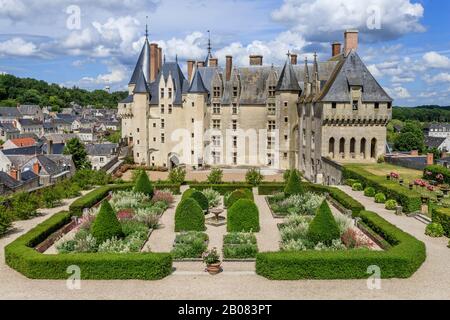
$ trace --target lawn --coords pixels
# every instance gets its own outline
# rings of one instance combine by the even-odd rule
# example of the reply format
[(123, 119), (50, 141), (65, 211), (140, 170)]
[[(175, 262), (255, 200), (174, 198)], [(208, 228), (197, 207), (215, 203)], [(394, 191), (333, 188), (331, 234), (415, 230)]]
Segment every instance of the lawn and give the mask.
[(398, 173), (404, 181), (406, 186), (407, 185), (417, 179), (422, 179), (423, 175), (422, 171), (406, 168), (385, 163), (381, 164), (369, 164), (353, 165), (355, 166), (359, 166), (363, 168), (367, 171), (375, 175), (385, 177), (389, 174), (393, 172)]

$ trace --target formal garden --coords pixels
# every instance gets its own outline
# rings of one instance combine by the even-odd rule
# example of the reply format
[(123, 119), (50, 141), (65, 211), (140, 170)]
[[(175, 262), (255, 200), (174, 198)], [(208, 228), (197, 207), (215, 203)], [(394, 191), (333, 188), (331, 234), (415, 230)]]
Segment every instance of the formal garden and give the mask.
[[(187, 263), (200, 272), (206, 269), (211, 275), (226, 271), (230, 263), (254, 265), (256, 273), (269, 279), (280, 280), (311, 279), (367, 279), (367, 266), (378, 265), (383, 271), (382, 278), (408, 278), (422, 265), (426, 256), (424, 244), (400, 230), (373, 212), (366, 211), (364, 206), (339, 188), (316, 185), (302, 181), (300, 174), (296, 170), (285, 172), (285, 182), (267, 182), (257, 169), (248, 170), (245, 182), (223, 183), (221, 170), (213, 169), (205, 182), (185, 181), (183, 169), (177, 169), (170, 173), (172, 180), (151, 182), (146, 172), (136, 174), (133, 183), (106, 183), (73, 202), (68, 211), (56, 214), (6, 247), (5, 252), (6, 264), (30, 278), (37, 279), (66, 279), (67, 266), (76, 265), (81, 268), (83, 279), (130, 279), (157, 280), (168, 276)], [(386, 193), (387, 200), (394, 200), (412, 212), (420, 207), (422, 199), (406, 195), (407, 187), (399, 191)], [(362, 179), (355, 182), (367, 187)], [(346, 178), (357, 180), (353, 175)], [(387, 191), (375, 188), (376, 192)]]

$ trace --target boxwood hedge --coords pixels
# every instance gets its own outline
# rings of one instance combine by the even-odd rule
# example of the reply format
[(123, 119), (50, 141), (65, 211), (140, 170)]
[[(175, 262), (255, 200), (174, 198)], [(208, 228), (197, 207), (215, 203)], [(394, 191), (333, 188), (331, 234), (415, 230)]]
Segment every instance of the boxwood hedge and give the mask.
[(207, 189), (212, 189), (220, 193), (222, 196), (226, 194), (234, 191), (240, 189), (247, 189), (251, 191), (253, 190), (253, 186), (248, 184), (239, 183), (235, 183), (213, 184), (208, 184), (192, 183), (188, 186), (197, 190), (200, 191)]
[(81, 279), (88, 280), (127, 280), (131, 279), (146, 280), (158, 280), (170, 275), (172, 271), (172, 256), (168, 253), (140, 253), (118, 254), (74, 254), (44, 255), (33, 248), (43, 241), (70, 221), (73, 214), (66, 212), (60, 212), (16, 240), (5, 248), (5, 260), (7, 265), (31, 279), (65, 280), (70, 276), (67, 272), (69, 266), (78, 266), (81, 271)]
[(353, 250), (345, 251), (315, 251), (291, 252), (261, 253), (257, 255), (256, 268), (257, 274), (273, 280), (329, 279), (364, 279), (369, 277), (368, 268), (375, 265), (381, 269), (381, 278), (410, 278), (426, 260), (426, 248), (424, 244), (410, 235), (402, 231), (373, 212), (361, 211), (360, 216), (363, 222), (392, 245), (392, 248), (386, 251)]
[(412, 213), (421, 210), (421, 195), (418, 193), (400, 185), (395, 182), (386, 180), (386, 178), (372, 174), (359, 166), (353, 166), (349, 165), (344, 167), (343, 174), (345, 179), (355, 179), (362, 183), (363, 187), (372, 187), (376, 189), (378, 194), (379, 191), (383, 193), (390, 199), (394, 199), (402, 206), (405, 213)]
[(260, 230), (259, 212), (258, 208), (255, 203), (251, 200), (247, 199), (240, 199), (228, 210), (227, 227), (227, 232), (259, 232)]
[(432, 212), (432, 216), (433, 222), (441, 224), (444, 229), (445, 235), (450, 238), (450, 209), (448, 208), (435, 207)]

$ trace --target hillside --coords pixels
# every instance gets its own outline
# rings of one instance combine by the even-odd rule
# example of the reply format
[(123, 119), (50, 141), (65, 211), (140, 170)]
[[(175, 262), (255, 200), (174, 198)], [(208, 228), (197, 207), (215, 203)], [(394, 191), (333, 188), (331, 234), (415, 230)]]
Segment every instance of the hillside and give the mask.
[(450, 122), (450, 106), (425, 105), (427, 106), (420, 106), (412, 108), (406, 107), (397, 107), (393, 108), (393, 119), (404, 121), (411, 120), (416, 120), (424, 123), (433, 122)]
[(18, 104), (28, 104), (53, 107), (56, 111), (61, 108), (67, 107), (72, 101), (82, 106), (92, 105), (98, 107), (116, 108), (119, 101), (123, 100), (128, 94), (127, 92), (119, 92), (109, 93), (102, 90), (89, 91), (78, 88), (65, 88), (55, 84), (49, 84), (46, 82), (28, 78), (19, 78), (12, 75), (0, 75), (0, 106), (15, 106)]

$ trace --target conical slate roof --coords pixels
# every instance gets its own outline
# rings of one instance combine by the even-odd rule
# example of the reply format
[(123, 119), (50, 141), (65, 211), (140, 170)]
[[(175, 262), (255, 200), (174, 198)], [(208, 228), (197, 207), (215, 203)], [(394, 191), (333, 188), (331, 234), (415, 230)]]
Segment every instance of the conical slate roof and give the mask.
[(139, 74), (138, 79), (136, 85), (134, 89), (134, 93), (150, 93), (150, 90), (147, 84), (146, 78), (145, 77), (142, 71)]
[(290, 64), (290, 59), (287, 60), (285, 64), (280, 76), (276, 90), (279, 91), (301, 91), (301, 88), (299, 84), (293, 67), (291, 63)]
[(130, 85), (132, 84), (136, 84), (138, 81), (140, 76), (140, 72), (142, 72), (148, 83), (150, 79), (150, 45), (148, 39), (146, 38), (145, 42), (140, 55), (138, 61), (136, 65), (131, 79), (129, 83)]
[(208, 93), (208, 91), (205, 86), (200, 74), (199, 69), (197, 69), (194, 76), (189, 89), (188, 92), (189, 93)]

